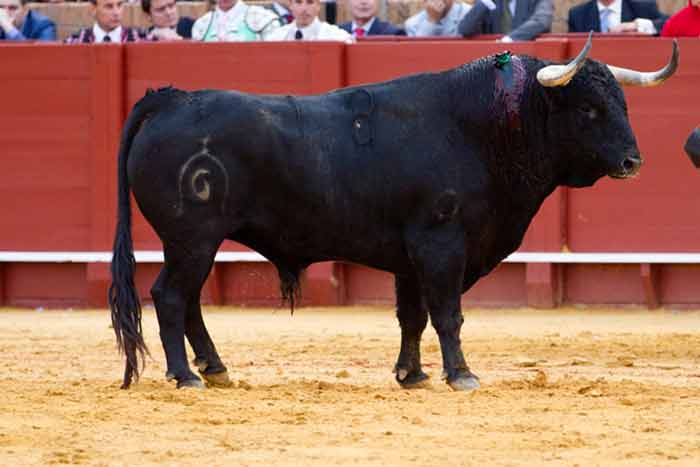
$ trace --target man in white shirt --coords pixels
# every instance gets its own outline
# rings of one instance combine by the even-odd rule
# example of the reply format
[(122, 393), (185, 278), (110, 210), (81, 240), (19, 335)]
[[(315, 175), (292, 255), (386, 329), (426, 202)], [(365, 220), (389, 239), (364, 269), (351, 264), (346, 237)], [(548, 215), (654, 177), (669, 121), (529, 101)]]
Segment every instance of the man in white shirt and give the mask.
[(405, 23), (405, 29), (408, 36), (459, 36), (458, 27), (460, 22), (471, 8), (471, 5), (453, 0), (425, 0), (424, 5), (425, 9), (413, 16), (407, 19)]
[(280, 27), (280, 20), (274, 12), (256, 5), (248, 5), (242, 0), (217, 0), (216, 8), (197, 19), (192, 29), (192, 39), (207, 42), (234, 42), (266, 40), (271, 33)]
[(568, 18), (569, 32), (587, 32), (591, 30), (606, 33), (637, 33), (653, 35), (658, 35), (662, 29), (668, 17), (660, 13), (655, 0), (591, 0), (571, 9)]
[(295, 19), (293, 22), (276, 30), (269, 35), (265, 40), (276, 41), (305, 40), (306, 41), (340, 41), (348, 43), (354, 42), (352, 35), (336, 26), (322, 21), (318, 18), (320, 11), (320, 0), (291, 0), (290, 8)]

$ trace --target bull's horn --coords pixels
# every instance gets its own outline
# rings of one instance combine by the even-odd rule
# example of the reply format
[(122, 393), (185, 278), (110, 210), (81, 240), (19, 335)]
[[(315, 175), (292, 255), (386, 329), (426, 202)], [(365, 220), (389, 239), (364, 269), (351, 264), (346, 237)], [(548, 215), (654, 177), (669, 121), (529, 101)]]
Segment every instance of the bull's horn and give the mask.
[(539, 83), (546, 87), (564, 86), (569, 83), (576, 73), (584, 64), (588, 53), (592, 44), (592, 30), (589, 34), (587, 41), (583, 49), (573, 61), (565, 65), (550, 65), (540, 69), (537, 74), (537, 79)]
[(667, 65), (660, 70), (652, 72), (644, 72), (607, 65), (612, 74), (621, 85), (644, 86), (654, 86), (660, 84), (668, 78), (673, 75), (677, 68), (679, 57), (677, 40), (673, 39), (673, 50), (671, 59)]

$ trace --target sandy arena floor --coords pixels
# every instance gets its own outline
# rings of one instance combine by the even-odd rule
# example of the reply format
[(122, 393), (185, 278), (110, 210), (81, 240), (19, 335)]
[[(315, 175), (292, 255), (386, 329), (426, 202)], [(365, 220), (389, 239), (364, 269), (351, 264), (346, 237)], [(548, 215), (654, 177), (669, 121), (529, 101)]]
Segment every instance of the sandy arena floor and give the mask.
[(145, 311), (145, 336), (153, 355), (140, 382), (129, 391), (118, 390), (123, 366), (105, 312), (0, 310), (0, 465), (88, 464), (97, 465), (365, 466), (568, 465), (700, 465), (700, 312), (590, 311), (466, 310), (462, 338), (469, 364), (482, 380), (482, 389), (468, 394), (453, 392), (439, 380), (441, 361), (435, 332), (429, 327), (423, 343), (425, 369), (432, 377), (433, 388), (410, 391), (399, 389), (390, 373), (399, 349), (399, 330), (391, 309), (382, 308), (299, 310), (292, 318), (287, 310), (206, 309), (205, 320), (236, 386), (228, 389), (178, 390), (164, 379), (164, 361), (153, 310)]

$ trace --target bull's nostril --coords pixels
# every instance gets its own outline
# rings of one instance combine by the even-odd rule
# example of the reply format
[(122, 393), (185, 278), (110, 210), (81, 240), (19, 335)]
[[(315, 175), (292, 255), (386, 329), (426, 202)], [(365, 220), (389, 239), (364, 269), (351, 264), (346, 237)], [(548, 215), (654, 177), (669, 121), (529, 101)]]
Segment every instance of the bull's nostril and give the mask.
[(622, 166), (622, 167), (625, 172), (629, 172), (633, 170), (636, 166), (635, 161), (629, 158), (628, 158), (623, 161)]

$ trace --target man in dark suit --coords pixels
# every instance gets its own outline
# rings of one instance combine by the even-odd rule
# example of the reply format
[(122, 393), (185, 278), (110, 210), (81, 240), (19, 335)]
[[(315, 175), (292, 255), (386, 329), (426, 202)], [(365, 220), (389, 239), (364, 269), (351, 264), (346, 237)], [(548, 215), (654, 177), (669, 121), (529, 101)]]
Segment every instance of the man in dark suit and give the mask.
[(369, 35), (406, 35), (405, 31), (388, 22), (381, 21), (376, 17), (377, 7), (377, 0), (348, 0), (353, 21), (345, 23), (340, 25), (341, 28), (350, 33), (355, 37), (361, 37)]
[(640, 33), (654, 35), (659, 34), (668, 17), (660, 13), (655, 0), (591, 0), (571, 9), (568, 18), (569, 32), (587, 32), (591, 30), (598, 32), (623, 33)]
[(94, 26), (87, 28), (83, 28), (64, 41), (67, 43), (73, 44), (84, 43), (115, 43), (134, 42), (142, 40), (146, 37), (143, 32), (135, 28), (126, 27), (122, 26), (123, 12), (125, 0), (90, 0), (90, 11), (95, 20)]
[(194, 20), (189, 17), (180, 17), (177, 9), (176, 0), (141, 0), (141, 7), (144, 12), (151, 21), (152, 25), (147, 31), (147, 39), (157, 41), (164, 41), (190, 39)]
[(29, 10), (27, 6), (28, 0), (0, 0), (0, 40), (22, 41), (27, 40), (52, 41), (56, 41), (56, 27), (54, 22), (47, 17), (37, 12)]
[(551, 31), (554, 8), (552, 0), (476, 0), (473, 7), (460, 22), (458, 30), (462, 36), (468, 37), (480, 34), (504, 34), (501, 42), (523, 41), (532, 40), (541, 34)]

